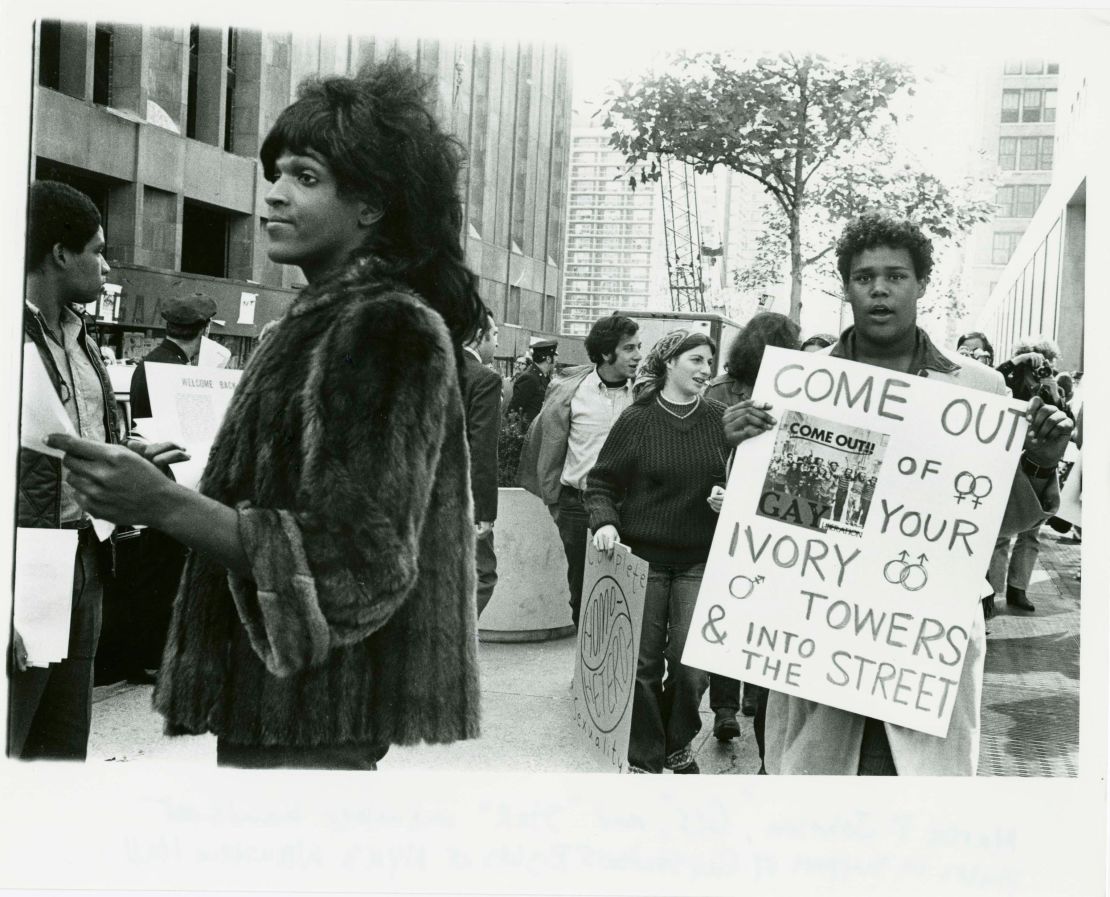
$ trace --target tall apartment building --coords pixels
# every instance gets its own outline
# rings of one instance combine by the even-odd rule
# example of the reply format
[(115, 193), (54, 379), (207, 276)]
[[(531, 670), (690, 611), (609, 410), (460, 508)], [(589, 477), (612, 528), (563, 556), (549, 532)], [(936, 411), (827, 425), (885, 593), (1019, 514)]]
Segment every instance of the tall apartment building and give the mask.
[(1049, 188), (1053, 173), (1059, 68), (1058, 62), (1041, 58), (1011, 59), (1000, 66), (980, 73), (978, 91), (980, 100), (982, 129), (977, 147), (986, 161), (988, 174), (997, 173), (999, 181), (996, 191), (997, 212), (992, 220), (974, 229), (969, 240), (964, 282), (968, 290), (967, 307), (973, 317), (981, 309), (994, 288)]
[(623, 157), (609, 147), (607, 131), (594, 128), (574, 128), (572, 134), (566, 269), (560, 332), (570, 335), (585, 335), (596, 318), (618, 309), (669, 309), (669, 302), (659, 289), (659, 269), (664, 264), (657, 184), (640, 185), (634, 192), (620, 175), (624, 168)]
[(1110, 105), (1110, 80), (1101, 64), (1084, 70), (1069, 64), (1058, 85), (1060, 117), (1051, 184), (1009, 257), (974, 325), (992, 340), (998, 361), (1009, 357), (1016, 341), (1025, 335), (1042, 334), (1057, 341), (1061, 352), (1057, 367), (1065, 371), (1085, 368), (1084, 312), (1087, 289), (1100, 300), (1103, 287), (1098, 266), (1086, 264), (1088, 196), (1093, 193), (1095, 210), (1106, 207), (1109, 190), (1104, 155), (1110, 124), (1104, 112)]
[[(569, 64), (566, 50), (551, 44), (501, 44), (282, 34), (235, 29), (44, 21), (38, 27), (32, 139), (32, 176), (67, 181), (90, 195), (101, 210), (118, 297), (101, 335), (125, 354), (139, 355), (164, 325), (158, 311), (165, 297), (200, 290), (216, 299), (222, 324), (213, 334), (244, 358), (260, 326), (282, 314), (301, 278), (300, 271), (269, 262), (265, 250), (266, 184), (257, 157), (261, 141), (305, 75), (347, 73), (396, 51), (408, 56), (435, 84), (435, 113), (466, 149), (463, 238), (469, 263), (479, 275), (482, 296), (503, 324), (502, 350), (508, 357), (527, 345), (530, 333), (553, 334), (558, 319), (564, 245), (570, 122)], [(244, 294), (252, 297), (253, 316), (242, 314)]]

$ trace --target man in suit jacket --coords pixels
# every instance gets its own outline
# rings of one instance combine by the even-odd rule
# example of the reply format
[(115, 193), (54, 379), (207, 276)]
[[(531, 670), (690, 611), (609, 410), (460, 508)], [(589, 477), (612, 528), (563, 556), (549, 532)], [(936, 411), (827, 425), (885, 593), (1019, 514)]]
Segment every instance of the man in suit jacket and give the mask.
[(493, 358), (497, 346), (498, 329), (492, 315), (488, 313), (486, 326), (464, 350), (464, 364), (461, 383), (470, 456), (471, 486), (473, 498), (476, 531), (477, 605), (479, 617), (491, 598), (497, 579), (493, 532), (497, 511), (498, 489), (498, 438), (500, 427), (501, 379), (488, 365)]
[(146, 362), (191, 365), (199, 353), (202, 339), (212, 318), (217, 312), (217, 305), (212, 299), (199, 293), (188, 296), (169, 298), (159, 311), (166, 321), (166, 334), (164, 340), (141, 361), (133, 376), (130, 388), (131, 419), (151, 417), (151, 410), (146, 379)]

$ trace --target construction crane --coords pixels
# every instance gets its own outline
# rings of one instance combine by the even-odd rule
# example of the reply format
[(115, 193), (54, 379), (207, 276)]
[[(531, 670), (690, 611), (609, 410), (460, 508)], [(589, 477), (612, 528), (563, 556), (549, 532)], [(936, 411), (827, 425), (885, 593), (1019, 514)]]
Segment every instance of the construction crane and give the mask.
[(702, 274), (700, 237), (693, 167), (688, 162), (667, 156), (660, 158), (664, 235), (666, 247), (668, 276), (673, 311), (705, 312), (705, 288)]

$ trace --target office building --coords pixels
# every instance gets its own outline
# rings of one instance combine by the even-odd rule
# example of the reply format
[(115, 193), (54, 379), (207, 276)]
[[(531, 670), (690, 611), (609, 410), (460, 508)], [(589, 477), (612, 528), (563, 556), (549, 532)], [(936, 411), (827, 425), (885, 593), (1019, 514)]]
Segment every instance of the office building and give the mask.
[(214, 335), (231, 348), (238, 364), (246, 357), (261, 325), (281, 315), (302, 283), (300, 271), (269, 262), (265, 250), (266, 184), (257, 157), (261, 141), (305, 75), (355, 72), (359, 65), (401, 51), (435, 82), (435, 114), (466, 148), (464, 245), (469, 263), (480, 276), (481, 295), (503, 325), (502, 348), (509, 357), (534, 334), (553, 335), (559, 315), (570, 124), (569, 66), (566, 52), (556, 45), (384, 40), (367, 35), (296, 35), (221, 28), (43, 21), (38, 28), (33, 129), (33, 177), (65, 180), (92, 196), (103, 214), (114, 293), (100, 337), (133, 358), (161, 336), (160, 302), (174, 293), (203, 291), (220, 306)]

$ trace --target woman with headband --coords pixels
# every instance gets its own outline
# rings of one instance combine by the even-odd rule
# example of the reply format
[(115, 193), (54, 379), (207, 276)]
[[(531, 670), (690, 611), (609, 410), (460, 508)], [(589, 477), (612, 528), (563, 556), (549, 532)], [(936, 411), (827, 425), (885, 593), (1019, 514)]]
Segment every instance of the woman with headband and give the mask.
[(702, 726), (698, 708), (709, 681), (706, 672), (682, 665), (681, 658), (717, 520), (708, 500), (714, 486), (723, 485), (729, 450), (723, 434), (723, 404), (702, 396), (710, 377), (715, 344), (706, 334), (677, 330), (659, 340), (644, 361), (635, 388), (635, 399), (612, 427), (589, 478), (584, 501), (597, 550), (610, 551), (618, 541), (650, 564), (637, 668), (628, 759), (632, 771), (660, 773), (665, 769), (684, 774), (700, 772), (689, 745)]

